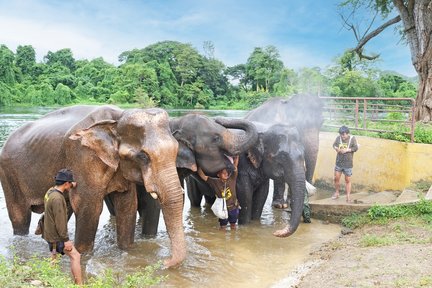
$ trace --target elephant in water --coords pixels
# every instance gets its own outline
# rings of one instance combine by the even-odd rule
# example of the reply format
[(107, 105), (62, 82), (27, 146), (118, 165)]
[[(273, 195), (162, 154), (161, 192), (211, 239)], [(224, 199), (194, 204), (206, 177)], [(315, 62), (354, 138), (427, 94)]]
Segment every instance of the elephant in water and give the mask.
[[(292, 212), (289, 223), (286, 228), (275, 232), (275, 235), (285, 237), (293, 234), (296, 230), (298, 226), (302, 215), (305, 190), (304, 148), (300, 138), (296, 127), (279, 123), (280, 124), (269, 125), (256, 122), (250, 122), (256, 126), (258, 133), (258, 140), (247, 151), (240, 153), (239, 158), (237, 183), (236, 187), (238, 200), (241, 207), (239, 218), (239, 224), (248, 224), (252, 219), (259, 220), (269, 192), (269, 179), (286, 183), (292, 188), (291, 203)], [(214, 193), (210, 187), (198, 177), (192, 175), (187, 178), (188, 192), (192, 206), (199, 206), (203, 195), (208, 199), (214, 198)]]
[(176, 170), (176, 158), (178, 151), (178, 143), (171, 133), (168, 114), (162, 109), (137, 109), (123, 110), (113, 106), (74, 106), (55, 111), (33, 122), (26, 124), (11, 134), (4, 146), (0, 158), (0, 178), (4, 192), (9, 216), (12, 223), (14, 234), (23, 235), (28, 234), (32, 211), (42, 213), (44, 193), (53, 185), (53, 177), (60, 168), (72, 169), (78, 185), (70, 193), (70, 199), (76, 218), (75, 245), (80, 252), (92, 250), (105, 195), (114, 192), (115, 210), (123, 216), (116, 218), (118, 246), (125, 249), (133, 243), (137, 207), (136, 184), (142, 185), (160, 203), (171, 242), (172, 257), (164, 262), (167, 267), (174, 266), (184, 261), (186, 254), (182, 215), (184, 196)]
[[(254, 144), (258, 138), (258, 134), (254, 125), (248, 121), (240, 119), (236, 119), (220, 118), (221, 123), (206, 116), (198, 114), (188, 114), (177, 118), (170, 119), (170, 128), (173, 135), (179, 143), (179, 148), (176, 163), (181, 184), (186, 176), (197, 169), (197, 166), (201, 167), (207, 175), (214, 175), (220, 170), (227, 167), (233, 168), (230, 160), (225, 156), (230, 156), (237, 155), (246, 150)], [(138, 193), (138, 210), (143, 220), (143, 234), (150, 235), (155, 235), (157, 232), (159, 215), (158, 204), (145, 194)], [(114, 203), (112, 197), (113, 193), (106, 197), (105, 201), (111, 214), (115, 215)], [(142, 191), (145, 187), (138, 187)]]
[[(305, 94), (298, 94), (288, 98), (278, 98), (280, 97), (271, 98), (255, 109), (250, 111), (245, 117), (245, 119), (266, 124), (274, 124), (279, 123), (296, 126), (300, 137), (300, 141), (303, 143), (306, 172), (306, 180), (311, 184), (316, 164), (319, 147), (319, 133), (323, 123), (323, 117), (322, 113), (323, 105), (321, 99), (317, 96)], [(274, 184), (273, 206), (277, 208), (285, 208), (287, 205), (284, 199), (285, 182), (276, 180)]]

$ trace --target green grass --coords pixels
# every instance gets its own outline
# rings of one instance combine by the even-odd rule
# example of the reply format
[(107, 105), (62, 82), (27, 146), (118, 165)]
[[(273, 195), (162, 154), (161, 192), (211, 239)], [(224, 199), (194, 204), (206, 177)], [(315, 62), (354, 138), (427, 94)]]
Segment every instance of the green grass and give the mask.
[(390, 206), (376, 205), (372, 206), (366, 213), (354, 214), (343, 218), (341, 222), (345, 226), (352, 229), (361, 227), (365, 225), (371, 224), (375, 224), (382, 225), (388, 223), (392, 219), (402, 218), (415, 217), (424, 221), (426, 225), (432, 225), (432, 201), (421, 199), (420, 201), (413, 204), (394, 205)]
[(367, 235), (363, 236), (360, 242), (360, 245), (363, 247), (387, 246), (395, 243), (394, 239), (388, 236), (381, 236), (366, 234)]
[[(62, 271), (59, 265), (55, 265), (51, 264), (50, 258), (45, 258), (35, 255), (29, 260), (24, 261), (15, 256), (11, 259), (7, 259), (0, 255), (0, 287), (32, 287), (36, 286), (45, 287), (78, 287), (73, 283), (71, 275)], [(96, 276), (88, 278), (86, 282), (82, 287), (101, 288), (110, 287), (148, 287), (159, 284), (165, 280), (167, 276), (156, 276), (155, 274), (163, 264), (159, 263), (155, 265), (148, 266), (141, 270), (131, 274), (127, 274), (123, 272), (113, 272), (110, 268)]]

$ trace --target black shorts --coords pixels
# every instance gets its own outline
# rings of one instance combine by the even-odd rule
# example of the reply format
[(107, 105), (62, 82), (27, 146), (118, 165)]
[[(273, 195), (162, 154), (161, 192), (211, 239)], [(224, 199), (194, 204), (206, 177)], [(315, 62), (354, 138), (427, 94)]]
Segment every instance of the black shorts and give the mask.
[(52, 242), (48, 242), (50, 252), (53, 254), (61, 253), (59, 254), (64, 255), (64, 242), (60, 241), (53, 243)]

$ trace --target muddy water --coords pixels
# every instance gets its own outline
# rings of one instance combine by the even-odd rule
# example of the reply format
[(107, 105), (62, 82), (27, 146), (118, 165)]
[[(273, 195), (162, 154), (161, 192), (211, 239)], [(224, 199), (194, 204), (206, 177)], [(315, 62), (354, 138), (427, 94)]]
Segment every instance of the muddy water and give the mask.
[[(283, 239), (272, 236), (273, 231), (283, 227), (289, 218), (289, 212), (271, 209), (269, 196), (261, 221), (245, 226), (240, 226), (238, 230), (225, 232), (219, 231), (217, 219), (208, 207), (191, 208), (187, 199), (184, 210), (184, 224), (188, 253), (187, 258), (180, 268), (160, 271), (160, 275), (168, 275), (168, 279), (159, 286), (166, 287), (221, 287), (225, 286), (238, 287), (270, 287), (284, 280), (293, 268), (303, 263), (313, 247), (334, 238), (340, 233), (340, 227), (332, 224), (326, 224), (314, 219), (311, 224), (302, 224), (293, 236)], [(118, 272), (134, 272), (169, 256), (170, 252), (169, 240), (161, 217), (158, 235), (154, 238), (147, 239), (140, 235), (140, 224), (138, 219), (134, 246), (126, 251), (118, 249), (115, 242), (115, 218), (110, 216), (105, 206), (99, 224), (94, 252), (84, 257), (82, 263), (83, 269), (88, 275), (101, 273), (106, 267)], [(40, 237), (33, 234), (26, 236), (12, 236), (12, 228), (7, 213), (3, 192), (0, 187), (0, 254), (10, 257), (13, 251), (25, 259), (34, 254), (48, 255), (47, 245)], [(31, 114), (0, 114), (0, 146), (9, 133), (27, 121), (40, 117), (44, 112)], [(33, 213), (30, 231), (34, 231), (39, 215)], [(69, 223), (70, 235), (74, 234), (74, 217)], [(64, 259), (62, 263), (66, 272), (68, 271), (68, 260)]]

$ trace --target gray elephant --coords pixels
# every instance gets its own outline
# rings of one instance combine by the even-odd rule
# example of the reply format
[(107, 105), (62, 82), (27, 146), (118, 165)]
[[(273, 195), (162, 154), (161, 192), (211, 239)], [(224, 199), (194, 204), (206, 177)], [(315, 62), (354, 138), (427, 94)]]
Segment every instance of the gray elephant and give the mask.
[(304, 199), (306, 190), (305, 183), (304, 148), (299, 136), (297, 129), (293, 126), (282, 124), (267, 125), (254, 122), (259, 132), (259, 139), (254, 146), (245, 153), (241, 154), (238, 168), (239, 174), (237, 180), (237, 195), (241, 208), (239, 218), (239, 224), (248, 224), (252, 219), (259, 220), (261, 217), (264, 205), (268, 196), (270, 179), (288, 184), (291, 189), (290, 205), (291, 207), (291, 215), (289, 223), (285, 229), (283, 234), (276, 235), (285, 237), (294, 233), (298, 226), (302, 215)]
[(171, 134), (168, 114), (162, 109), (140, 109), (122, 110), (113, 106), (75, 106), (55, 111), (33, 122), (26, 124), (9, 136), (0, 156), (0, 178), (4, 192), (9, 216), (12, 223), (14, 234), (23, 235), (28, 234), (32, 211), (41, 213), (43, 209), (43, 195), (53, 183), (53, 177), (58, 169), (65, 168), (73, 170), (78, 186), (70, 192), (70, 199), (76, 218), (75, 245), (80, 252), (90, 251), (93, 246), (104, 197), (114, 191), (115, 210), (123, 216), (116, 219), (118, 245), (122, 248), (126, 248), (133, 243), (137, 207), (136, 184), (143, 185), (151, 195), (159, 200), (163, 213), (172, 248), (172, 257), (164, 262), (166, 266), (175, 266), (184, 260), (186, 253), (182, 216), (184, 197), (176, 169), (176, 158), (179, 144)]
[[(319, 147), (319, 133), (323, 123), (323, 119), (322, 112), (323, 104), (318, 96), (303, 94), (299, 94), (288, 98), (271, 98), (255, 109), (251, 111), (246, 115), (245, 119), (252, 121), (268, 124), (272, 124), (281, 123), (295, 126), (299, 132), (300, 140), (303, 144), (306, 170), (306, 180), (311, 184), (316, 164)], [(273, 206), (277, 208), (283, 208), (288, 207), (284, 198), (285, 182), (276, 180), (274, 184)]]
[[(290, 125), (280, 124), (269, 125), (256, 122), (252, 122), (257, 128), (259, 137), (252, 147), (239, 155), (238, 174), (236, 187), (238, 200), (241, 207), (239, 218), (239, 224), (247, 224), (254, 219), (260, 219), (269, 191), (269, 179), (278, 180), (289, 185), (292, 189), (292, 194), (290, 199), (292, 211), (289, 224), (283, 230), (275, 232), (277, 236), (285, 237), (294, 233), (298, 226), (301, 218), (306, 187), (305, 182), (304, 148), (299, 136), (297, 128)], [(201, 201), (203, 195), (206, 197), (206, 201), (212, 202), (214, 197), (214, 192), (198, 177), (192, 175), (187, 178), (188, 194), (191, 199), (191, 206)], [(194, 203), (192, 199), (200, 199)], [(222, 119), (218, 121), (223, 124)]]
[[(179, 143), (179, 147), (176, 164), (181, 184), (184, 178), (197, 169), (197, 166), (201, 167), (207, 175), (214, 175), (220, 170), (224, 168), (233, 168), (227, 156), (237, 155), (246, 150), (254, 144), (258, 138), (258, 134), (254, 125), (248, 121), (240, 119), (219, 118), (223, 123), (214, 120), (206, 116), (198, 114), (189, 114), (176, 118), (170, 119), (170, 128), (173, 135)], [(159, 215), (158, 204), (145, 194), (138, 194), (138, 211), (142, 219), (143, 227), (143, 234), (148, 235), (155, 235), (157, 232)], [(112, 197), (108, 195), (105, 200), (111, 214), (116, 214)], [(143, 189), (143, 187), (138, 187), (138, 189)]]

